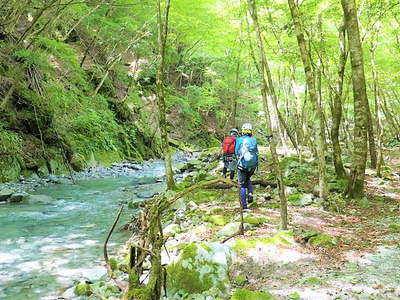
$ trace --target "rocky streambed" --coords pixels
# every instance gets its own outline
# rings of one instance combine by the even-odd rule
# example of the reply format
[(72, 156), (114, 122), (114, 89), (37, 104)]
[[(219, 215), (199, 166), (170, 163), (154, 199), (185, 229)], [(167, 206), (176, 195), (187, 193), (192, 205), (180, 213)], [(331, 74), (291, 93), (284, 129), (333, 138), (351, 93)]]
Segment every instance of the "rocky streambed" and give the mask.
[[(106, 274), (102, 254), (103, 243), (119, 206), (123, 203), (139, 203), (164, 190), (164, 163), (158, 159), (140, 164), (125, 163), (115, 164), (110, 168), (100, 167), (73, 174), (73, 180), (69, 175), (51, 176), (44, 178), (22, 179), (18, 182), (0, 185), (0, 299), (57, 299), (70, 287), (81, 281), (96, 281)], [(123, 244), (131, 235), (128, 231), (116, 230), (109, 244), (111, 253), (117, 249), (117, 245)], [(125, 208), (120, 225), (128, 222), (136, 208)], [(191, 156), (187, 154), (179, 154), (174, 157), (174, 165), (186, 162)]]

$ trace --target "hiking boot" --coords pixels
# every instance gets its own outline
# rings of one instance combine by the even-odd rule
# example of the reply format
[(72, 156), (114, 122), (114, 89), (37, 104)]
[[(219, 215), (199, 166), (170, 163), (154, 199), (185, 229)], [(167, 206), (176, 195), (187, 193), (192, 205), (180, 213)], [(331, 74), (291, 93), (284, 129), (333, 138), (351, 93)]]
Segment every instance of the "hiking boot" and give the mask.
[(253, 195), (254, 194), (250, 193), (248, 195), (248, 202), (249, 204), (253, 203)]

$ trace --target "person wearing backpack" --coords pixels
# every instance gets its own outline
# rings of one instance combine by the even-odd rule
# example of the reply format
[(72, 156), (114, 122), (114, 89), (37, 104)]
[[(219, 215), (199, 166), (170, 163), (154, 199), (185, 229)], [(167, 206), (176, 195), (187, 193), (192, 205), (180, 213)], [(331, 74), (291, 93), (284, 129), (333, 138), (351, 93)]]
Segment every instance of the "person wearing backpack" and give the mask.
[(233, 180), (234, 178), (236, 166), (235, 148), (237, 136), (238, 136), (238, 131), (236, 128), (232, 128), (229, 135), (223, 140), (221, 147), (222, 155), (222, 159), (224, 164), (223, 171), (223, 175), (226, 179), (227, 175), (227, 172), (229, 169), (230, 173), (230, 179)]
[(247, 199), (250, 205), (253, 201), (253, 189), (251, 181), (251, 177), (254, 173), (258, 165), (258, 151), (257, 140), (252, 136), (253, 130), (251, 123), (244, 123), (241, 128), (242, 136), (236, 140), (235, 153), (238, 159), (237, 163), (238, 173), (238, 182), (240, 185), (240, 193), (242, 208), (247, 210)]

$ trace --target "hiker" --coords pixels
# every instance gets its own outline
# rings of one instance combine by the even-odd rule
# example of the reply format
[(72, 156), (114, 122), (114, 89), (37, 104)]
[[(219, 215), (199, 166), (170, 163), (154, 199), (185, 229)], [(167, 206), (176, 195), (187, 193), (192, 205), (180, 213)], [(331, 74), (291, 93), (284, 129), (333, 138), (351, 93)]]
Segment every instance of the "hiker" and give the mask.
[(250, 205), (253, 201), (253, 189), (251, 181), (251, 177), (254, 173), (258, 165), (258, 152), (257, 141), (252, 135), (253, 131), (251, 123), (246, 123), (242, 125), (241, 132), (243, 135), (236, 140), (235, 153), (238, 160), (237, 164), (238, 172), (238, 182), (240, 185), (240, 193), (242, 208), (247, 210), (247, 199)]
[(230, 130), (229, 136), (225, 137), (221, 145), (222, 159), (224, 164), (223, 171), (223, 175), (226, 179), (227, 175), (227, 172), (229, 169), (230, 173), (230, 179), (233, 180), (234, 178), (237, 161), (236, 162), (235, 149), (236, 139), (238, 136), (238, 131), (235, 127)]

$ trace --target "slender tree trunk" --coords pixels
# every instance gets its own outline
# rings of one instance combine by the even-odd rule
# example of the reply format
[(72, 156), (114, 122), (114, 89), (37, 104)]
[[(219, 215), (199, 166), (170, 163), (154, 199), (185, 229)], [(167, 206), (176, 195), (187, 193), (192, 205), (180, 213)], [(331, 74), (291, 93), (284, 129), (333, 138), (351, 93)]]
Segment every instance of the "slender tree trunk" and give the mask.
[(362, 47), (360, 37), (355, 0), (341, 0), (346, 24), (346, 29), (348, 36), (350, 54), (352, 70), (353, 94), (354, 98), (354, 138), (352, 164), (351, 174), (347, 191), (347, 195), (351, 198), (360, 198), (364, 196), (364, 184), (366, 163), (368, 147), (367, 135), (368, 127), (368, 101), (367, 97), (365, 79)]
[(173, 176), (172, 163), (171, 150), (170, 150), (167, 124), (166, 111), (165, 87), (166, 83), (165, 57), (166, 49), (166, 45), (168, 34), (168, 23), (170, 4), (170, 0), (165, 1), (164, 16), (162, 16), (161, 0), (157, 0), (158, 37), (160, 61), (158, 69), (156, 81), (157, 99), (159, 114), (159, 126), (161, 133), (161, 139), (164, 155), (166, 174), (167, 189), (176, 189), (176, 188)]
[(381, 105), (380, 102), (378, 90), (379, 88), (378, 73), (376, 69), (375, 56), (375, 52), (377, 44), (376, 42), (371, 44), (370, 50), (371, 56), (371, 60), (373, 79), (374, 100), (375, 102), (375, 116), (376, 122), (377, 142), (378, 146), (377, 157), (377, 163), (376, 168), (378, 177), (381, 177), (381, 168), (384, 162), (383, 159), (383, 145), (382, 141), (383, 137), (383, 127), (382, 120), (380, 116)]
[(372, 169), (376, 169), (377, 163), (377, 157), (375, 141), (374, 127), (373, 125), (372, 116), (369, 104), (367, 101), (367, 112), (368, 132), (368, 139), (369, 151), (371, 163), (371, 167)]
[(239, 96), (240, 84), (240, 54), (237, 60), (235, 75), (235, 89), (234, 94), (232, 100), (232, 105), (231, 122), (230, 122), (232, 127), (237, 128), (238, 126), (237, 121), (236, 123), (237, 111), (237, 104)]
[(339, 47), (340, 53), (338, 69), (338, 75), (335, 93), (334, 94), (332, 112), (332, 124), (331, 135), (333, 151), (333, 155), (334, 165), (337, 177), (346, 179), (347, 175), (343, 166), (342, 157), (342, 152), (339, 139), (339, 133), (340, 125), (342, 117), (342, 106), (343, 84), (345, 68), (347, 57), (348, 52), (346, 48), (345, 23), (343, 19), (343, 23), (339, 29)]
[[(288, 222), (287, 213), (287, 202), (285, 194), (285, 188), (283, 180), (283, 176), (281, 168), (280, 169), (279, 158), (276, 149), (276, 139), (279, 133), (278, 128), (279, 124), (278, 115), (277, 99), (273, 85), (272, 78), (265, 52), (260, 27), (258, 21), (257, 10), (255, 0), (248, 0), (248, 8), (256, 29), (257, 43), (259, 49), (259, 53), (261, 61), (259, 68), (262, 81), (262, 93), (263, 101), (266, 112), (268, 126), (272, 129), (273, 135), (270, 146), (273, 165), (277, 178), (279, 190), (281, 217), (281, 228), (286, 231)], [(269, 107), (273, 108), (271, 113)]]
[(317, 152), (319, 167), (319, 193), (320, 197), (323, 201), (323, 206), (325, 206), (328, 193), (326, 174), (326, 164), (325, 160), (326, 144), (324, 118), (321, 104), (318, 100), (318, 96), (315, 81), (317, 76), (314, 74), (310, 58), (310, 51), (304, 36), (304, 31), (301, 22), (298, 8), (293, 0), (288, 0), (288, 2), (294, 24), (297, 40), (304, 68), (309, 96), (314, 110), (314, 114), (313, 119), (315, 127), (316, 136)]

